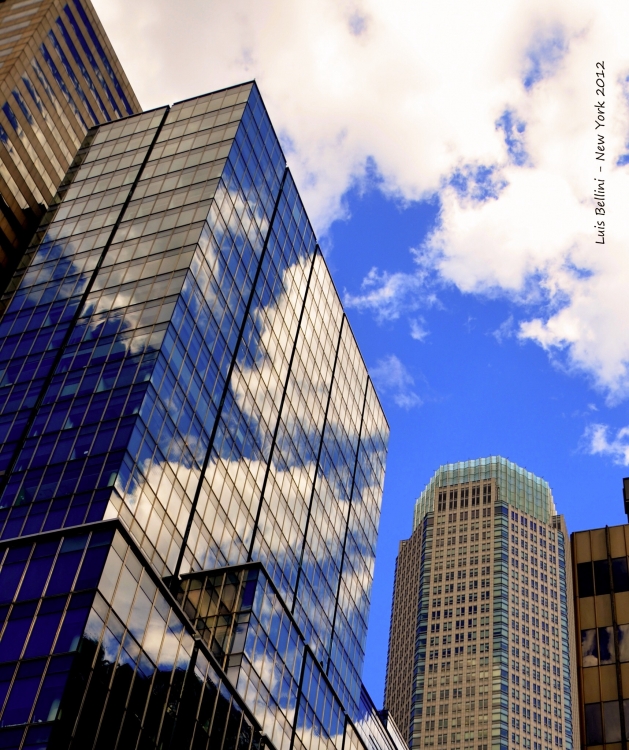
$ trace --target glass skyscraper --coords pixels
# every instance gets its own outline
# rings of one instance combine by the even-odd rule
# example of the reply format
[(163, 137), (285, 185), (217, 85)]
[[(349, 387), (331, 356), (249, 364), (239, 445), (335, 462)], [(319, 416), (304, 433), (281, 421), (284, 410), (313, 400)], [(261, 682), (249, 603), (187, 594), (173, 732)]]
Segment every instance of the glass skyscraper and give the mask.
[(580, 748), (578, 722), (573, 720), (572, 696), (576, 694), (576, 660), (569, 542), (563, 516), (557, 514), (548, 483), (504, 458), (492, 457), (440, 466), (415, 504), (413, 536), (401, 542), (396, 569), (384, 704), (412, 749), (437, 746), (454, 750), (547, 750)]
[(0, 471), (0, 613), (0, 747), (125, 748), (350, 748), (400, 748), (393, 722), (381, 722), (360, 680), (389, 428), (258, 91), (252, 82), (90, 129), (20, 265), (0, 323)]
[(4, 291), (19, 260), (85, 136), (89, 127), (140, 112), (141, 108), (89, 0), (3, 0), (0, 4), (0, 294)]

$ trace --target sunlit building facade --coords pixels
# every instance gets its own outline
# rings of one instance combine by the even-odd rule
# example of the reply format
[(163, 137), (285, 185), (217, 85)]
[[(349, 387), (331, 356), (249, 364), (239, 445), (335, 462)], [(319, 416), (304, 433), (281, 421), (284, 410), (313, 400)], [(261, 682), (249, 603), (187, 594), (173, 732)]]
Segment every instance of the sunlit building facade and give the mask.
[(578, 652), (579, 701), (578, 717), (582, 728), (583, 748), (618, 750), (626, 748), (629, 734), (629, 524), (575, 532), (571, 537), (574, 567), (576, 631), (580, 644)]
[(382, 748), (401, 747), (393, 722), (382, 722), (360, 682), (389, 428), (255, 84), (246, 84), (90, 129), (24, 259), (0, 320), (1, 402), (0, 586), (5, 624), (0, 637), (0, 744), (4, 747), (123, 748)]
[(4, 290), (21, 256), (90, 127), (140, 112), (140, 106), (90, 1), (86, 0), (3, 0), (0, 4), (0, 293)]
[(570, 552), (564, 518), (557, 514), (548, 483), (504, 458), (493, 457), (440, 466), (415, 504), (413, 536), (401, 543), (396, 568), (384, 704), (412, 749), (439, 746), (456, 750), (547, 750), (580, 748), (578, 722), (573, 722), (572, 698), (576, 687)]

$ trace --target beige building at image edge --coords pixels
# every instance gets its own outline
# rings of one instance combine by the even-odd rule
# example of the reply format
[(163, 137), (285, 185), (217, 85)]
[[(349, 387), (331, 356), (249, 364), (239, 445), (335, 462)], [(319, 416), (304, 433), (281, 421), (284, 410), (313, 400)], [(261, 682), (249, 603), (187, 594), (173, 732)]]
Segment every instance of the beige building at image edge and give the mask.
[(583, 747), (589, 749), (624, 750), (627, 746), (629, 730), (629, 579), (628, 566), (629, 544), (629, 525), (621, 525), (572, 533), (571, 537), (575, 582), (575, 606), (576, 626), (581, 645), (578, 655), (579, 704), (579, 718), (583, 731)]

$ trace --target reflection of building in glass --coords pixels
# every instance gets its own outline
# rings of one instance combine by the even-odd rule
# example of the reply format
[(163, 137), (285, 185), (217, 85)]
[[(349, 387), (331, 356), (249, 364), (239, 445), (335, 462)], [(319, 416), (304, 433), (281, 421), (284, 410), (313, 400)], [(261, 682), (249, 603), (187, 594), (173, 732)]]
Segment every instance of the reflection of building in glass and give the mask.
[[(393, 722), (382, 723), (360, 681), (389, 429), (255, 84), (245, 84), (90, 130), (34, 240), (0, 322), (2, 423), (0, 533), (6, 552), (0, 578), (8, 602), (6, 633), (20, 632), (3, 656), (7, 717), (1, 725), (18, 736), (48, 737), (60, 747), (169, 747), (237, 747), (322, 748), (399, 748)], [(13, 693), (23, 677), (31, 692)]]
[(396, 570), (384, 704), (413, 748), (441, 745), (459, 750), (579, 748), (578, 728), (573, 728), (571, 697), (575, 675), (570, 663), (573, 655), (570, 553), (563, 516), (557, 515), (549, 486), (545, 481), (499, 456), (441, 466), (418, 499), (415, 507), (414, 531), (409, 540), (401, 541)]
[(4, 290), (39, 221), (54, 195), (89, 127), (139, 112), (140, 107), (96, 14), (89, 0), (4, 0), (0, 4), (0, 293)]
[(628, 571), (629, 539), (629, 526), (623, 525), (573, 533), (571, 539), (576, 581), (575, 594), (576, 625), (581, 644), (579, 656), (579, 688), (580, 718), (584, 740), (583, 747), (612, 748), (625, 748), (629, 734), (629, 575)]

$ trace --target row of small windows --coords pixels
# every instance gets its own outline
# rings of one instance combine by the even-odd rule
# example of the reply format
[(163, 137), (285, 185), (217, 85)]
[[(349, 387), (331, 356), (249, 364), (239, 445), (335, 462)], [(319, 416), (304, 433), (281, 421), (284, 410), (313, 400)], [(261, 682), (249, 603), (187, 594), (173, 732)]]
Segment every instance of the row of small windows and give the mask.
[[(458, 521), (468, 521), (468, 514), (470, 519), (472, 520), (481, 518), (481, 512), (479, 508), (475, 510), (467, 511), (460, 511), (458, 515)], [(482, 509), (482, 518), (491, 518), (492, 513), (490, 507)], [(448, 513), (448, 523), (455, 523), (457, 520), (457, 513)]]
[[(466, 632), (459, 632), (454, 635), (454, 643), (460, 643), (477, 641), (477, 635), (479, 640), (486, 640), (490, 638), (490, 633), (488, 629), (483, 630), (471, 630)], [(430, 660), (439, 659), (439, 648), (429, 651), (428, 657)], [(441, 658), (449, 658), (451, 655), (451, 648), (441, 649)], [(464, 654), (464, 646), (455, 646), (454, 654), (455, 656)], [(489, 652), (489, 642), (485, 644), (480, 644), (480, 653)], [(447, 638), (447, 643), (452, 643), (452, 635), (448, 635)], [(444, 640), (447, 636), (443, 636)]]
[[(537, 523), (524, 517), (523, 515), (519, 517), (517, 512), (511, 510), (511, 520), (516, 522), (520, 522), (521, 526), (530, 528), (533, 531), (537, 532)], [(546, 529), (539, 523), (539, 533), (544, 536), (546, 535)], [(549, 532), (553, 537), (554, 538), (553, 532)]]
[[(433, 576), (433, 583), (439, 583), (444, 580), (443, 573), (435, 573)], [(445, 582), (456, 579), (455, 571), (445, 572)], [(484, 565), (491, 562), (491, 555), (487, 554), (488, 555), (482, 555), (481, 560), (482, 565)], [(481, 575), (490, 575), (490, 566), (486, 565), (481, 571)], [(470, 557), (470, 565), (479, 564), (478, 556)], [(458, 578), (465, 578), (465, 571), (457, 571)]]
[[(460, 503), (459, 508), (467, 508), (470, 504), (470, 492), (469, 488), (461, 488), (459, 497), (459, 490), (441, 491), (438, 495), (438, 511), (445, 511), (447, 503), (448, 510), (457, 510), (457, 503)], [(481, 505), (481, 486), (472, 487), (471, 502), (471, 507)], [(491, 504), (491, 485), (483, 485), (482, 504), (484, 505)]]
[[(440, 690), (438, 699), (442, 701), (446, 701), (450, 700), (450, 692), (452, 695), (452, 699), (455, 700), (462, 698), (465, 690), (465, 697), (470, 698), (474, 697), (476, 692), (476, 686), (473, 685), (465, 688), (457, 688)], [(442, 672), (449, 672), (451, 669), (452, 662), (448, 661), (440, 665), (434, 664), (427, 665), (429, 673), (441, 671)], [(479, 665), (481, 668), (489, 666), (489, 656), (484, 656), (479, 658)], [(463, 660), (455, 660), (453, 663), (454, 667), (454, 671), (463, 670)], [(478, 685), (478, 694), (481, 695), (489, 692), (488, 685)], [(428, 691), (426, 694), (426, 701), (437, 701), (437, 695)], [(475, 670), (476, 664), (476, 659), (468, 660), (467, 669)], [(435, 706), (431, 707), (426, 707), (426, 716), (435, 715)], [(428, 687), (436, 686), (436, 678), (428, 677)], [(448, 714), (448, 706), (439, 706), (439, 714)], [(489, 674), (484, 670), (480, 672), (480, 680), (489, 678)], [(468, 710), (473, 710), (473, 705), (465, 709)], [(453, 712), (457, 710), (454, 706)], [(447, 675), (446, 680), (450, 678)], [(485, 707), (484, 703), (481, 708)]]
[(538, 533), (540, 537), (540, 544), (545, 547), (546, 543), (543, 538), (547, 538), (551, 541), (556, 541), (556, 533), (545, 528), (542, 524), (538, 524), (532, 520), (528, 520), (523, 516), (519, 516), (517, 512), (511, 511), (511, 530), (515, 533), (522, 533), (525, 539), (527, 536), (527, 529), (530, 529), (530, 536), (531, 540), (538, 541), (533, 535), (533, 533)]
[[(431, 615), (431, 620), (441, 620), (441, 609), (433, 609)], [(453, 618), (453, 609), (443, 609), (443, 615), (444, 619)], [(482, 601), (489, 601), (491, 597), (490, 591), (482, 591), (480, 599)], [(470, 593), (468, 597), (469, 602), (478, 602), (478, 592), (475, 593)], [(443, 601), (445, 607), (453, 604), (453, 597), (445, 597)], [(469, 583), (469, 589), (477, 588), (478, 581)], [(433, 606), (441, 606), (440, 599), (435, 599), (433, 602)], [(444, 623), (444, 630), (451, 629), (451, 623)], [(460, 598), (465, 602), (465, 596), (462, 597), (457, 596), (457, 604)], [(439, 627), (437, 624), (437, 630), (432, 632), (439, 632)], [(465, 590), (465, 584), (463, 584), (462, 589)]]

